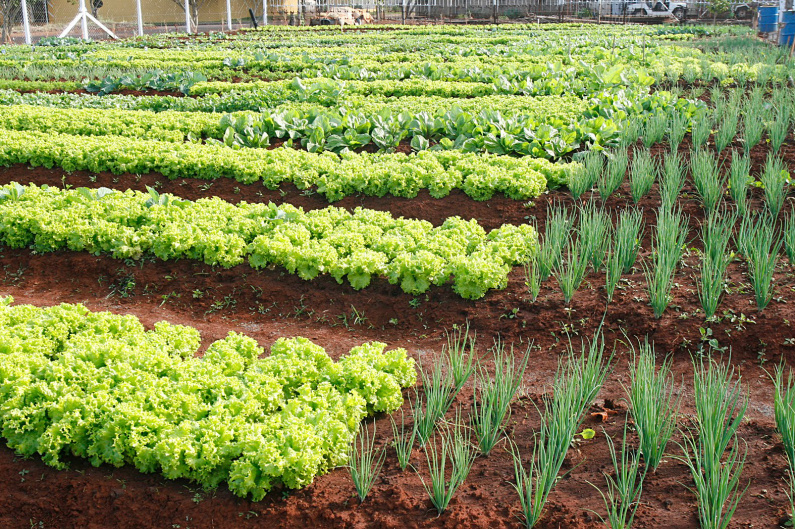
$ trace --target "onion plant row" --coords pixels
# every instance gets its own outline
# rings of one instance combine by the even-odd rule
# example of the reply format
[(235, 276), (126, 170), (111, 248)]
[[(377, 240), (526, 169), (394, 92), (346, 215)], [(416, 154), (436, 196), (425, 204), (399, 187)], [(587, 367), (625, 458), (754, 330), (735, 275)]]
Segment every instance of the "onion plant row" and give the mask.
[(705, 529), (726, 529), (745, 491), (741, 486), (740, 478), (745, 463), (747, 450), (741, 448), (737, 432), (748, 406), (748, 397), (741, 387), (739, 375), (736, 379), (734, 367), (703, 358), (695, 362), (694, 382), (696, 414), (695, 429), (685, 433), (682, 459), (690, 469), (694, 483), (693, 491), (697, 497), (700, 526)]
[(733, 234), (733, 229), (737, 218), (735, 212), (726, 212), (714, 211), (702, 226), (702, 239), (704, 246), (701, 262), (700, 284), (698, 286), (698, 295), (707, 319), (713, 318), (724, 290), (725, 278), (728, 266), (731, 261), (731, 255), (729, 249), (729, 244)]
[(629, 365), (630, 383), (625, 389), (628, 395), (629, 410), (640, 440), (639, 450), (642, 456), (647, 470), (655, 473), (665, 453), (668, 444), (675, 430), (681, 397), (677, 396), (677, 391), (671, 371), (672, 357), (667, 358), (657, 370), (656, 363), (656, 354), (654, 346), (646, 337), (643, 341), (639, 341), (637, 349), (631, 342), (631, 361)]
[(656, 318), (660, 318), (670, 302), (671, 298), (670, 292), (673, 285), (673, 280), (676, 269), (681, 259), (683, 248), (687, 234), (688, 218), (679, 211), (661, 208), (657, 215), (657, 230), (652, 245), (652, 252), (651, 263), (643, 266), (647, 282), (647, 290), (650, 302)]
[(784, 365), (780, 364), (771, 377), (775, 386), (774, 405), (776, 425), (781, 437), (787, 459), (788, 485), (786, 489), (788, 497), (791, 516), (795, 519), (795, 382), (791, 368), (784, 379)]
[(512, 446), (517, 493), (520, 499), (521, 517), (526, 529), (535, 526), (541, 516), (549, 494), (556, 482), (567, 452), (584, 414), (601, 388), (608, 373), (612, 357), (605, 358), (604, 338), (598, 333), (591, 341), (584, 341), (577, 354), (571, 345), (565, 358), (561, 359), (552, 385), (552, 396), (545, 401), (541, 412), (541, 426), (535, 437), (533, 452), (527, 468), (517, 446)]
[(739, 230), (735, 238), (737, 247), (747, 260), (750, 278), (754, 291), (757, 308), (762, 311), (771, 301), (773, 294), (773, 276), (782, 244), (782, 239), (770, 214), (763, 213), (753, 217), (749, 216), (743, 217)]

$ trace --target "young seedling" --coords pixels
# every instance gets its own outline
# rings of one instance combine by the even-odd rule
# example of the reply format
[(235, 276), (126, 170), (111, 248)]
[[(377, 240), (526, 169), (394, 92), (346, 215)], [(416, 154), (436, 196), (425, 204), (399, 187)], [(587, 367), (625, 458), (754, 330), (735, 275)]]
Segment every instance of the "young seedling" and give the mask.
[(755, 224), (750, 220), (743, 219), (738, 237), (738, 247), (746, 257), (753, 287), (758, 310), (762, 310), (768, 305), (772, 298), (772, 286), (773, 276), (782, 244), (782, 239), (776, 231), (773, 221), (768, 215), (764, 214), (759, 216)]
[(554, 273), (564, 297), (564, 303), (568, 305), (582, 282), (587, 268), (588, 262), (587, 250), (583, 248), (579, 240), (576, 244), (569, 243), (567, 251), (567, 256)]
[(687, 233), (687, 219), (678, 211), (669, 211), (661, 208), (658, 212), (657, 219), (657, 234), (652, 246), (652, 266), (644, 265), (644, 272), (647, 282), (647, 287), (650, 303), (654, 310), (655, 317), (660, 318), (670, 302), (670, 293), (676, 268), (681, 259), (682, 249)]
[(783, 448), (791, 468), (795, 468), (795, 380), (792, 369), (789, 369), (786, 380), (786, 382), (784, 376), (785, 365), (781, 364), (776, 367), (775, 374), (771, 377), (775, 387), (774, 400), (775, 417), (777, 428), (782, 437)]
[(460, 413), (456, 413), (456, 421), (452, 425), (446, 424), (441, 428), (438, 437), (428, 441), (424, 446), (429, 476), (427, 481), (418, 471), (422, 484), (439, 516), (446, 510), (452, 498), (468, 476), (477, 454), (470, 440), (470, 431), (464, 426)]
[(382, 468), (386, 455), (386, 446), (376, 451), (375, 446), (376, 427), (374, 423), (372, 437), (367, 426), (363, 424), (349, 447), (348, 460), (348, 466), (360, 503), (364, 501), (367, 495), (371, 490)]
[(407, 428), (405, 420), (405, 414), (401, 408), (401, 422), (399, 427), (391, 415), (390, 418), (393, 435), (393, 445), (395, 449), (399, 465), (401, 470), (405, 471), (409, 464), (417, 433), (415, 425)]
[(619, 143), (619, 147), (621, 150), (625, 150), (630, 146), (636, 142), (642, 133), (643, 126), (639, 118), (633, 118), (626, 121), (623, 126)]
[(607, 493), (603, 492), (595, 485), (591, 484), (601, 495), (607, 511), (607, 520), (598, 514), (603, 523), (611, 529), (628, 529), (632, 526), (636, 512), (640, 504), (642, 489), (648, 467), (641, 469), (640, 457), (638, 453), (628, 449), (626, 436), (627, 430), (627, 424), (625, 422), (621, 448), (618, 454), (611, 438), (605, 433), (613, 466), (614, 474), (603, 473), (607, 486)]
[(583, 167), (581, 171), (576, 171), (573, 173), (569, 183), (569, 188), (574, 198), (578, 199), (586, 192), (591, 190), (596, 183), (604, 168), (604, 157), (599, 151), (588, 151), (582, 161)]
[(531, 296), (532, 301), (535, 302), (539, 295), (541, 283), (539, 260), (537, 256), (533, 256), (530, 262), (526, 264), (524, 268), (525, 272), (525, 283)]
[(643, 130), (643, 135), (642, 137), (644, 145), (647, 149), (653, 145), (662, 141), (665, 136), (668, 119), (667, 113), (662, 112), (648, 117)]
[(649, 150), (645, 149), (643, 150), (636, 150), (631, 164), (630, 179), (630, 192), (635, 205), (639, 200), (650, 192), (656, 178), (657, 172), (657, 168)]
[(771, 377), (774, 383), (775, 389), (774, 397), (775, 417), (777, 428), (782, 437), (782, 441), (787, 458), (789, 474), (787, 492), (790, 505), (790, 515), (795, 520), (795, 382), (792, 370), (790, 369), (785, 383), (784, 376), (784, 365), (780, 364), (776, 369), (775, 374)]
[(433, 362), (430, 372), (419, 365), (420, 376), (422, 383), (424, 397), (420, 397), (419, 393), (415, 388), (415, 397), (412, 403), (414, 426), (419, 444), (423, 446), (433, 434), (439, 420), (443, 418), (457, 394), (452, 375), (443, 357), (437, 357)]
[(606, 273), (605, 288), (607, 296), (607, 302), (611, 303), (613, 298), (614, 292), (618, 282), (622, 274), (622, 264), (620, 255), (622, 242), (616, 237), (611, 243), (608, 249), (608, 257), (606, 267)]
[(785, 197), (789, 186), (787, 182), (789, 175), (785, 165), (780, 158), (775, 156), (771, 153), (767, 158), (764, 170), (760, 176), (760, 180), (764, 187), (766, 205), (773, 218), (777, 218), (783, 206)]
[(604, 352), (604, 340), (600, 329), (594, 338), (587, 342), (583, 341), (580, 354), (576, 355), (570, 342), (566, 357), (560, 360), (553, 384), (552, 397), (545, 400), (541, 416), (541, 426), (535, 437), (534, 448), (529, 470), (525, 468), (518, 447), (511, 443), (516, 483), (515, 488), (519, 496), (522, 518), (525, 528), (531, 529), (540, 518), (550, 492), (554, 486), (568, 450), (584, 414), (601, 388), (608, 372), (612, 356), (605, 361)]
[(783, 232), (783, 239), (785, 251), (791, 264), (795, 263), (795, 214), (791, 213), (785, 217)]
[[(681, 447), (684, 455), (681, 460), (688, 465), (695, 483), (694, 492), (698, 500), (699, 522), (704, 529), (726, 529), (745, 491), (740, 489), (740, 478), (747, 452), (741, 455), (739, 440), (736, 433), (748, 407), (748, 397), (741, 389), (739, 377), (734, 381), (734, 368), (728, 365), (722, 365), (711, 359), (701, 359), (694, 367), (694, 382), (697, 434), (691, 431), (684, 435), (684, 443)], [(728, 455), (723, 458), (728, 448)]]
[(668, 126), (668, 136), (670, 147), (670, 151), (673, 153), (677, 151), (687, 132), (689, 124), (689, 120), (685, 112), (676, 112), (672, 113)]
[(476, 338), (476, 334), (471, 332), (468, 321), (465, 326), (454, 326), (452, 332), (445, 330), (447, 344), (443, 351), (446, 356), (455, 388), (455, 395), (460, 391), (475, 371), (477, 355), (475, 350)]
[(415, 430), (420, 446), (424, 445), (432, 435), (438, 422), (443, 418), (452, 405), (456, 397), (474, 372), (476, 367), (475, 334), (470, 332), (468, 323), (466, 326), (456, 326), (452, 332), (447, 332), (447, 344), (442, 354), (434, 359), (430, 372), (419, 366), (420, 375), (424, 392), (424, 399), (419, 398), (419, 394), (415, 389), (415, 398), (412, 404)]
[(586, 257), (595, 271), (601, 270), (604, 261), (611, 234), (612, 223), (608, 213), (603, 207), (597, 207), (594, 202), (590, 202), (585, 206), (579, 207), (579, 224), (577, 228), (578, 238), (577, 244), (581, 246)]
[(679, 406), (681, 397), (677, 398), (673, 377), (671, 373), (672, 357), (666, 358), (657, 371), (654, 345), (646, 338), (639, 345), (638, 349), (630, 342), (632, 353), (632, 360), (629, 366), (630, 374), (630, 386), (624, 388), (628, 395), (630, 411), (640, 439), (640, 450), (647, 469), (655, 473), (662, 459), (669, 441), (675, 429)]
[(731, 108), (729, 112), (725, 113), (720, 119), (720, 124), (715, 135), (715, 146), (717, 153), (721, 153), (733, 140), (737, 133), (739, 122), (739, 109), (735, 108)]
[(636, 262), (638, 252), (644, 229), (644, 223), (641, 210), (634, 208), (623, 208), (620, 213), (615, 231), (615, 247), (618, 253), (623, 273), (629, 273)]
[(770, 142), (773, 150), (773, 153), (778, 154), (782, 145), (789, 133), (789, 129), (791, 121), (791, 114), (788, 107), (781, 107), (777, 112), (775, 117), (772, 121), (769, 131)]
[(729, 245), (736, 220), (736, 215), (714, 211), (702, 227), (702, 238), (704, 246), (701, 262), (701, 273), (698, 294), (707, 319), (713, 318), (724, 290), (725, 275), (731, 258), (729, 251)]
[(744, 118), (744, 151), (747, 155), (760, 141), (764, 130), (764, 124), (762, 114), (762, 110), (755, 105), (749, 102), (745, 109)]
[(494, 365), (494, 377), (492, 378), (485, 367), (480, 364), (475, 380), (475, 387), (472, 414), (472, 426), (481, 453), (487, 456), (496, 445), (503, 437), (503, 423), (510, 413), (510, 405), (520, 386), (529, 358), (530, 347), (525, 353), (517, 366), (514, 362), (513, 346), (507, 353), (504, 343), (498, 340), (495, 344), (492, 357)]
[(538, 261), (541, 282), (545, 281), (560, 264), (565, 247), (570, 241), (570, 235), (573, 224), (573, 219), (567, 208), (561, 204), (548, 205), (547, 212), (547, 218), (544, 233), (544, 239), (539, 252)]
[(723, 193), (724, 178), (720, 177), (720, 173), (716, 160), (712, 154), (705, 150), (697, 150), (691, 154), (691, 170), (694, 184), (702, 200), (703, 205), (707, 212), (713, 211), (720, 200)]
[[(547, 449), (548, 432), (542, 420), (541, 428), (534, 438), (534, 448), (532, 456), (529, 462), (529, 471), (523, 464), (521, 454), (515, 443), (511, 441), (511, 451), (514, 467), (514, 474), (516, 483), (514, 487), (518, 494), (520, 502), (521, 520), (526, 529), (533, 528), (541, 516), (549, 494), (556, 480), (559, 468), (554, 468)], [(552, 486), (547, 487), (551, 482)]]
[(669, 153), (664, 156), (663, 168), (660, 185), (661, 203), (662, 207), (669, 210), (673, 208), (676, 204), (685, 182), (685, 169), (683, 166), (681, 158), (677, 153)]
[(608, 153), (608, 160), (606, 168), (602, 173), (598, 181), (598, 187), (600, 196), (604, 202), (620, 187), (624, 180), (627, 171), (628, 161), (628, 156), (626, 150), (619, 149)]
[(747, 207), (747, 192), (749, 184), (754, 181), (750, 174), (750, 158), (746, 155), (739, 155), (735, 150), (732, 154), (732, 161), (728, 180), (729, 188), (729, 194), (735, 203), (740, 214), (745, 215)]
[(692, 124), (692, 142), (695, 148), (699, 148), (705, 145), (711, 133), (712, 121), (711, 117), (703, 117)]

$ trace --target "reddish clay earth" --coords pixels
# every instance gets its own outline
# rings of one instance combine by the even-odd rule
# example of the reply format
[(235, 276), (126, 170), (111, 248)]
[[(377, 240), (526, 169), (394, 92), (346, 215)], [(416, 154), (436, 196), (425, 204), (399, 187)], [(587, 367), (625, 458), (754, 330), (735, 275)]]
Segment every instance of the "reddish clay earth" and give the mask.
[[(697, 297), (698, 257), (689, 251), (676, 277), (672, 303), (659, 321), (652, 315), (640, 266), (624, 277), (611, 304), (605, 305), (604, 272), (590, 273), (568, 308), (554, 279), (544, 282), (539, 298), (532, 303), (519, 268), (511, 274), (508, 287), (474, 302), (461, 299), (448, 287), (433, 288), (426, 295), (411, 297), (381, 279), (359, 292), (324, 276), (308, 283), (277, 269), (257, 272), (244, 265), (227, 270), (187, 261), (164, 262), (153, 260), (129, 262), (71, 252), (37, 255), (30, 251), (0, 248), (0, 294), (14, 296), (18, 303), (49, 304), (80, 301), (92, 309), (134, 314), (149, 326), (161, 320), (195, 326), (201, 331), (205, 345), (233, 330), (248, 334), (267, 347), (279, 336), (307, 336), (336, 357), (363, 341), (377, 340), (406, 349), (424, 364), (440, 353), (445, 330), (468, 320), (479, 336), (478, 347), (482, 354), (498, 336), (521, 352), (532, 342), (530, 365), (506, 430), (528, 460), (539, 421), (536, 407), (547, 390), (570, 333), (575, 347), (593, 334), (603, 317), (608, 349), (616, 348), (612, 372), (582, 425), (597, 430), (595, 439), (574, 442), (538, 528), (597, 528), (605, 507), (593, 484), (604, 488), (603, 472), (612, 471), (604, 434), (620, 439), (627, 413), (622, 384), (628, 383), (628, 338), (649, 335), (661, 357), (670, 353), (683, 400), (678, 425), (685, 430), (694, 416), (691, 356), (710, 352), (699, 328), (709, 328), (741, 375), (751, 403), (739, 433), (749, 452), (740, 483), (749, 485), (730, 527), (777, 527), (787, 521), (785, 458), (774, 423), (772, 385), (767, 374), (780, 361), (795, 362), (794, 272), (784, 257), (776, 270), (774, 301), (761, 313), (756, 309), (745, 263), (736, 261), (729, 266), (728, 291), (717, 310), (721, 321), (705, 323)], [(401, 472), (391, 447), (383, 471), (369, 497), (360, 506), (346, 469), (335, 470), (301, 491), (276, 491), (258, 503), (235, 497), (224, 487), (205, 493), (188, 482), (141, 474), (131, 468), (94, 467), (77, 459), (66, 472), (50, 469), (37, 458), (20, 459), (7, 448), (0, 449), (0, 528), (112, 528), (383, 527), (518, 527), (512, 460), (503, 443), (488, 458), (478, 458), (469, 477), (443, 515), (437, 517), (415, 471)], [(144, 189), (159, 182), (158, 189), (192, 199), (212, 195), (235, 201), (286, 201), (308, 208), (327, 207), (326, 200), (285, 185), (281, 192), (221, 179), (213, 183), (146, 176), (76, 173), (17, 166), (0, 170), (0, 182)], [(452, 214), (477, 219), (488, 228), (535, 219), (543, 230), (547, 204), (557, 201), (572, 206), (571, 194), (555, 190), (527, 204), (498, 197), (488, 202), (476, 203), (458, 191), (439, 201), (422, 192), (416, 199), (348, 197), (335, 205), (350, 208), (360, 205), (439, 223)], [(687, 467), (678, 459), (682, 434), (676, 434), (660, 470), (646, 479), (635, 528), (698, 528), (697, 508)], [(686, 184), (679, 204), (691, 220), (687, 248), (699, 248), (699, 226), (704, 217), (691, 181)], [(640, 202), (647, 223), (640, 260), (647, 258), (659, 195), (656, 188)], [(375, 419), (380, 445), (391, 442), (390, 419), (382, 415)], [(614, 209), (630, 204), (627, 182), (606, 204)], [(456, 400), (466, 414), (470, 407), (472, 393), (470, 386)], [(752, 152), (755, 171), (767, 154), (763, 144)], [(791, 170), (795, 164), (795, 146), (790, 139), (784, 151)], [(425, 475), (424, 454), (415, 448), (412, 462)], [(762, 208), (762, 194), (752, 191), (752, 208)]]

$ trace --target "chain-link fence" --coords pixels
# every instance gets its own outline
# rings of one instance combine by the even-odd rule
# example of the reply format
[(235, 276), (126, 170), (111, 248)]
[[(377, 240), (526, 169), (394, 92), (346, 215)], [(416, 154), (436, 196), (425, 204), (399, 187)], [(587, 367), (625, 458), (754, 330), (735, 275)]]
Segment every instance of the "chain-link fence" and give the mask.
[[(26, 0), (32, 42), (46, 36), (69, 35), (79, 37), (86, 35), (92, 39), (109, 38), (109, 33), (119, 37), (126, 37), (142, 33), (226, 31), (256, 24), (285, 24), (302, 25), (370, 22), (467, 23), (518, 21), (564, 21), (578, 20), (618, 22), (658, 22), (692, 19), (714, 18), (706, 2), (668, 0), (663, 1), (487, 0)], [(0, 0), (0, 20), (4, 29), (3, 38), (10, 34), (14, 42), (24, 42), (22, 0)], [(753, 15), (753, 5), (744, 3), (733, 3), (728, 17), (748, 21)], [(99, 26), (106, 26), (108, 34)]]

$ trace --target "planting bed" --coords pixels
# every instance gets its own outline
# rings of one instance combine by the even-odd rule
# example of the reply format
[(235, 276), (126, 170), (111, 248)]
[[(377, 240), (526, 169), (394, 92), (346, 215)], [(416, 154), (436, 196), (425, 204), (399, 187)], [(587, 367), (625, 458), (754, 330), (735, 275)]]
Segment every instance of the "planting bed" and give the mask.
[[(151, 111), (169, 110), (168, 92), (222, 100), (225, 112), (252, 110), (229, 108), (231, 100), (261, 97), (263, 117), (278, 105), (311, 103), (337, 111), (345, 102), (333, 83), (306, 89), (318, 77), (351, 82), (347, 89), (366, 100), (368, 84), (398, 91), (413, 81), (417, 96), (460, 83), (450, 105), (466, 90), (487, 90), (531, 98), (556, 93), (555, 83), (588, 102), (589, 112), (528, 122), (521, 132), (510, 127), (511, 109), (483, 108), (481, 116), (493, 129), (450, 135), (450, 114), (437, 123), (418, 115), (333, 126), (284, 123), (268, 130), (269, 144), (289, 150), (291, 141), (309, 154), (271, 187), (241, 178), (256, 162), (240, 162), (236, 173), (207, 177), (197, 161), (199, 179), (173, 173), (130, 174), (122, 155), (110, 154), (89, 167), (41, 167), (46, 150), (23, 160), (0, 142), (0, 211), (9, 213), (0, 220), (0, 297), (13, 296), (12, 306), (81, 304), (91, 311), (134, 316), (149, 330), (162, 320), (201, 332), (200, 356), (233, 331), (251, 337), (267, 350), (280, 338), (304, 337), (321, 346), (336, 363), (362, 343), (377, 341), (405, 351), (424, 372), (432, 372), (446, 355), (447, 334), (468, 324), (484, 369), (493, 374), (495, 340), (501, 341), (512, 366), (528, 360), (495, 449), (474, 459), (471, 470), (441, 515), (427, 494), (429, 446), (439, 446), (449, 424), (468, 422), (478, 411), (472, 400), (482, 398), (482, 382), (466, 382), (425, 448), (413, 443), (409, 469), (400, 470), (390, 419), (413, 424), (415, 394), (427, 399), (429, 384), (419, 375), (416, 389), (404, 389), (401, 410), (361, 414), (386, 459), (371, 491), (361, 503), (345, 466), (320, 471), (308, 486), (294, 489), (279, 483), (259, 502), (224, 483), (204, 490), (187, 471), (175, 480), (164, 477), (165, 466), (142, 474), (131, 457), (118, 466), (92, 463), (75, 452), (80, 436), (57, 454), (69, 468), (52, 468), (45, 443), (23, 455), (20, 446), (0, 448), (0, 527), (116, 528), (361, 527), (523, 527), (512, 446), (518, 449), (518, 463), (529, 471), (546, 407), (563, 393), (551, 390), (568, 349), (586, 358), (589, 344), (603, 336), (611, 367), (601, 388), (574, 419), (577, 434), (564, 439), (567, 452), (536, 527), (605, 527), (605, 475), (615, 476), (607, 436), (620, 448), (624, 429), (630, 456), (639, 453), (638, 423), (627, 396), (642, 339), (653, 343), (658, 368), (670, 357), (676, 426), (657, 471), (646, 471), (633, 527), (707, 528), (683, 450), (688, 438), (698, 443), (695, 376), (702, 365), (731, 365), (749, 404), (717, 465), (731, 471), (727, 458), (732, 448), (746, 455), (738, 480), (738, 505), (727, 527), (779, 527), (791, 523), (789, 463), (777, 422), (771, 375), (795, 362), (795, 272), (788, 256), (795, 239), (789, 175), (795, 174), (793, 62), (750, 37), (724, 29), (600, 28), (552, 25), (545, 27), (403, 29), (336, 35), (325, 31), (277, 30), (242, 32), (226, 39), (196, 37), (194, 48), (160, 35), (118, 46), (64, 43), (82, 58), (70, 65), (46, 51), (10, 48), (4, 79), (22, 93), (25, 82), (54, 81), (42, 93), (84, 76), (99, 79), (87, 88), (111, 95), (81, 95), (84, 107), (131, 109), (145, 99), (142, 90), (157, 90)], [(122, 205), (130, 221), (115, 209), (107, 218), (146, 237), (146, 222), (161, 228), (204, 199), (216, 198), (234, 204), (287, 204), (317, 213), (331, 204), (306, 172), (325, 175), (341, 141), (357, 152), (395, 151), (411, 164), (422, 162), (413, 152), (437, 145), (436, 153), (464, 151), (485, 168), (492, 156), (506, 171), (444, 169), (459, 182), (437, 197), (424, 183), (440, 180), (442, 172), (418, 176), (381, 182), (377, 173), (364, 185), (354, 171), (345, 185), (362, 186), (332, 203), (350, 213), (361, 208), (443, 227), (452, 216), (476, 223), (486, 233), (507, 226), (533, 225), (538, 242), (508, 259), (505, 283), (476, 279), (479, 295), (462, 296), (454, 280), (422, 267), (433, 257), (418, 252), (431, 247), (445, 267), (459, 256), (436, 246), (426, 231), (398, 241), (404, 253), (415, 255), (410, 284), (389, 276), (387, 263), (371, 269), (358, 252), (381, 247), (385, 233), (370, 241), (366, 225), (330, 243), (353, 275), (367, 268), (368, 285), (320, 271), (311, 281), (289, 270), (311, 254), (280, 209), (259, 223), (277, 222), (291, 238), (289, 257), (254, 268), (245, 259), (226, 266), (188, 250), (165, 261), (147, 250), (131, 256), (84, 249), (102, 246), (106, 232), (60, 237), (47, 218), (8, 221), (37, 193), (29, 184), (63, 189), (76, 227), (86, 213), (130, 190), (150, 193), (147, 206)], [(548, 256), (549, 230), (560, 211), (606, 216), (612, 225), (635, 209), (644, 223), (643, 234), (631, 242), (639, 257), (619, 278), (610, 302), (605, 268), (618, 239), (609, 231), (604, 263), (586, 266), (583, 280), (567, 301), (559, 284), (582, 252), (596, 252), (583, 228), (568, 226), (569, 246), (533, 300), (531, 271)], [(738, 178), (727, 182), (732, 172), (749, 178), (743, 209), (732, 224), (715, 316), (707, 318), (701, 299), (704, 226), (735, 214)], [(783, 240), (764, 308), (755, 294), (750, 242), (741, 235), (775, 207), (774, 181), (785, 197), (770, 225)], [(659, 226), (667, 194), (683, 217), (684, 234), (670, 279), (670, 297), (656, 316), (648, 283), (661, 264)], [(10, 371), (3, 371), (2, 360), (21, 346), (0, 328), (0, 433), (16, 419)], [(712, 209), (692, 169), (699, 148), (715, 161), (720, 203)], [(222, 130), (222, 147), (232, 153), (264, 150), (251, 123)], [(660, 170), (636, 205), (632, 199), (645, 150)], [(680, 190), (666, 191), (665, 158), (676, 148), (686, 177)], [(514, 165), (536, 163), (526, 181), (544, 179), (543, 191), (508, 197), (524, 180)], [(485, 261), (511, 245), (486, 247), (471, 233), (465, 255)], [(629, 153), (616, 190), (603, 196), (611, 161), (623, 152)], [(716, 155), (719, 129), (733, 111), (740, 115), (738, 130)], [(93, 153), (80, 150), (81, 137), (104, 137), (101, 132), (70, 131), (76, 149), (58, 155), (88, 161)], [(599, 161), (599, 177), (576, 199), (571, 192)], [(752, 135), (757, 111), (762, 135), (747, 152), (747, 172), (738, 161)], [(192, 160), (194, 145), (212, 140), (211, 136), (167, 140), (186, 144), (184, 159)], [(214, 226), (196, 240), (174, 238), (170, 243), (196, 245), (216, 234)], [(374, 136), (399, 129), (404, 136), (376, 145)], [(217, 227), (233, 234), (240, 230), (265, 230), (255, 224)], [(61, 105), (43, 96), (24, 103), (44, 107)], [(662, 135), (653, 142), (653, 120), (665, 118)], [(778, 147), (774, 123), (783, 119), (788, 123)], [(55, 406), (29, 420), (55, 421)], [(234, 81), (252, 84), (226, 100)], [(117, 76), (128, 53), (131, 79)], [(287, 39), (292, 47), (270, 53), (269, 46)], [(606, 72), (611, 65), (622, 65), (623, 77)], [(45, 396), (30, 394), (19, 402), (36, 403)], [(0, 100), (11, 106), (16, 95), (6, 93)], [(285, 81), (301, 76), (301, 90)], [(276, 88), (262, 88), (259, 79), (271, 80)], [(25, 67), (43, 73), (25, 79)], [(37, 131), (35, 122), (13, 128)], [(683, 138), (674, 142), (678, 118)]]

